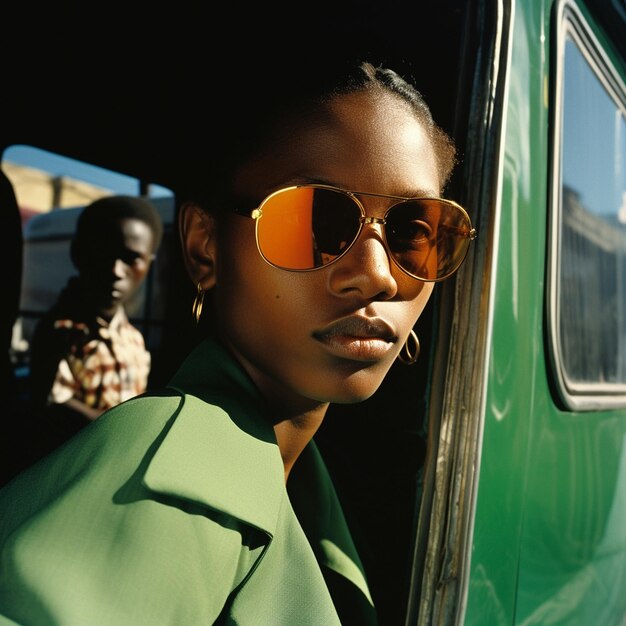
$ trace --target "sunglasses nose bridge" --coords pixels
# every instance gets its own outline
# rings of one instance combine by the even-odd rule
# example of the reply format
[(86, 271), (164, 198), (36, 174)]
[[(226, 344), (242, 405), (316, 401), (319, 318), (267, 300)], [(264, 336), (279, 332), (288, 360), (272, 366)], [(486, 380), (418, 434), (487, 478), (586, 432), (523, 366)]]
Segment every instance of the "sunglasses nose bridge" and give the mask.
[(394, 256), (389, 246), (386, 234), (386, 227), (387, 221), (386, 217), (379, 217), (362, 215), (359, 220), (361, 225), (362, 225), (356, 238), (355, 239), (355, 243), (362, 231), (363, 226), (371, 224), (372, 225), (378, 225), (382, 226), (382, 232), (376, 237), (383, 247), (388, 258), (392, 260)]
[(356, 237), (355, 240), (359, 238), (364, 226), (369, 225), (381, 225), (381, 238), (384, 245), (387, 250), (388, 255), (390, 253), (386, 239), (386, 234), (385, 230), (387, 222), (386, 217), (381, 217), (362, 215), (359, 219), (360, 225), (359, 232)]
[(380, 218), (372, 216), (367, 216), (363, 215), (365, 216), (361, 216), (360, 220), (361, 224), (365, 225), (368, 224), (378, 224), (385, 225), (386, 223), (386, 219), (384, 218)]

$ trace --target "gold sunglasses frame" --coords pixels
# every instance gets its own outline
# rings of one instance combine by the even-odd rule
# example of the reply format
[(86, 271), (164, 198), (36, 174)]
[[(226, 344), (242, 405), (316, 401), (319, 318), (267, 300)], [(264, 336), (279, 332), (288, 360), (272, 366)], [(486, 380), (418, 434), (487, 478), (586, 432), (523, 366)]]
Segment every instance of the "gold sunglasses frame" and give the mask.
[[(276, 190), (264, 198), (257, 207), (251, 210), (234, 211), (238, 214), (255, 220), (255, 238), (258, 251), (262, 258), (271, 266), (281, 270), (300, 273), (318, 271), (335, 263), (346, 255), (359, 238), (365, 224), (379, 224), (386, 227), (388, 213), (403, 202), (418, 200), (434, 200), (453, 207), (461, 212), (468, 224), (469, 230), (463, 234), (470, 242), (477, 238), (477, 231), (473, 226), (469, 215), (463, 207), (454, 201), (437, 197), (407, 197), (347, 190), (329, 185), (309, 184), (293, 185)], [(274, 197), (279, 194), (301, 188), (330, 190), (347, 196), (356, 203), (361, 212), (359, 228), (352, 242), (338, 255), (330, 262), (318, 267), (303, 269), (296, 269), (284, 267), (274, 263), (265, 256), (261, 248), (258, 235), (259, 221), (263, 214), (263, 206)], [(387, 240), (386, 228), (383, 228), (383, 239), (387, 255), (403, 273), (420, 282), (440, 282), (452, 276), (464, 262), (470, 247), (469, 243), (455, 268), (443, 276), (432, 279), (421, 278), (409, 272), (396, 260)], [(382, 198), (399, 201), (389, 207), (382, 218), (367, 216), (365, 208), (358, 196)]]

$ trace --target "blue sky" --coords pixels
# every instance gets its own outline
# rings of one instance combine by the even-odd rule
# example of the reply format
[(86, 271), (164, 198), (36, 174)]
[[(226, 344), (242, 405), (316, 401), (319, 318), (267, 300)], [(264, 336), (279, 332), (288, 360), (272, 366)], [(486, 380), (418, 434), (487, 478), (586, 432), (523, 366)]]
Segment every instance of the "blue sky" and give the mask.
[[(43, 150), (29, 146), (16, 146), (9, 147), (3, 154), (3, 159), (19, 165), (24, 165), (44, 170), (56, 176), (66, 176), (79, 179), (85, 182), (108, 189), (117, 194), (137, 195), (139, 191), (139, 183), (137, 179), (78, 161), (53, 154)], [(154, 198), (173, 195), (168, 189), (153, 184), (150, 189), (150, 196)]]
[(626, 165), (623, 161), (626, 150), (626, 122), (622, 108), (608, 95), (607, 88), (602, 85), (574, 42), (569, 42), (566, 48), (564, 103), (563, 166), (563, 182), (580, 193), (582, 203), (588, 211), (602, 215), (616, 216), (626, 201)]

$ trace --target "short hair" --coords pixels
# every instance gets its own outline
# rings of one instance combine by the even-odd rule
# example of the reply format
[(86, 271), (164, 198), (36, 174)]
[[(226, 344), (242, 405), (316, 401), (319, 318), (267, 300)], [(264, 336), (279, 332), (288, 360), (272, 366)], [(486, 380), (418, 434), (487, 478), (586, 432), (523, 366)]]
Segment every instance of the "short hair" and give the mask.
[(152, 252), (155, 253), (160, 246), (163, 234), (163, 225), (160, 215), (152, 203), (145, 198), (125, 195), (115, 195), (101, 198), (96, 200), (84, 208), (79, 215), (73, 240), (74, 242), (89, 238), (101, 231), (102, 226), (124, 219), (134, 219), (144, 222), (151, 230), (153, 235)]
[[(414, 82), (380, 63), (349, 54), (344, 57), (326, 54), (303, 58), (299, 56), (291, 58), (283, 52), (280, 59), (260, 57), (253, 62), (254, 70), (226, 71), (222, 68), (216, 68), (224, 98), (217, 104), (220, 108), (213, 118), (198, 121), (196, 141), (205, 141), (207, 147), (201, 158), (188, 168), (186, 194), (203, 206), (218, 206), (219, 190), (226, 194), (233, 175), (243, 163), (255, 157), (271, 144), (291, 123), (309, 115), (313, 115), (331, 99), (340, 95), (377, 90), (393, 94), (408, 104), (419, 122), (423, 125), (434, 150), (441, 188), (446, 188), (457, 160), (454, 142), (434, 120), (429, 107)], [(246, 103), (245, 113), (232, 105), (237, 102)], [(214, 123), (215, 116), (221, 121), (218, 125)]]
[(437, 158), (437, 168), (442, 189), (446, 186), (456, 163), (456, 147), (450, 136), (446, 133), (435, 123), (430, 108), (415, 85), (390, 68), (364, 61), (358, 64), (353, 73), (347, 72), (345, 81), (337, 86), (331, 95), (338, 95), (362, 90), (379, 88), (394, 94), (409, 104), (416, 117), (422, 123)]

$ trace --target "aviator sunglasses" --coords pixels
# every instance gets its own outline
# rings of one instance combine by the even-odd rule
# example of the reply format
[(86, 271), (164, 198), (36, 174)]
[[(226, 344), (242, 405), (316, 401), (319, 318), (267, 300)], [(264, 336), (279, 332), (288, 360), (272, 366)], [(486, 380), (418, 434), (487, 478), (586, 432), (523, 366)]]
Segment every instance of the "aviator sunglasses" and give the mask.
[[(454, 201), (438, 198), (409, 198), (371, 193), (349, 191), (327, 185), (309, 184), (287, 187), (271, 193), (254, 209), (245, 211), (237, 209), (236, 213), (255, 219), (257, 247), (264, 260), (271, 265), (282, 270), (305, 272), (323, 268), (338, 260), (349, 251), (358, 238), (365, 224), (383, 224), (384, 240), (389, 255), (403, 272), (420, 281), (433, 282), (444, 280), (453, 274), (463, 262), (470, 244), (477, 234), (466, 211)], [(384, 198), (395, 201), (382, 218), (367, 216), (363, 205), (357, 196)]]

